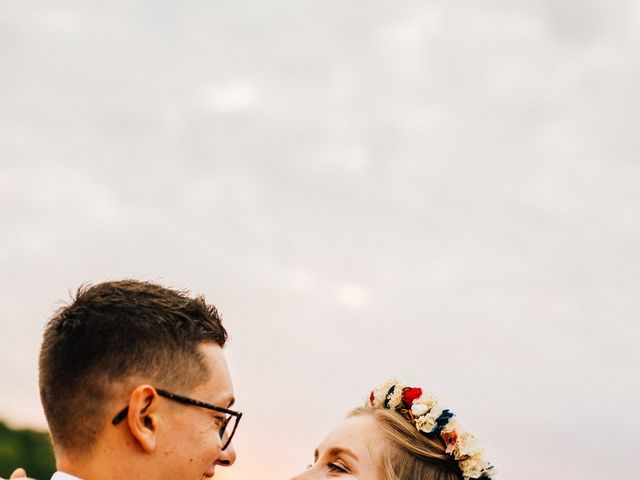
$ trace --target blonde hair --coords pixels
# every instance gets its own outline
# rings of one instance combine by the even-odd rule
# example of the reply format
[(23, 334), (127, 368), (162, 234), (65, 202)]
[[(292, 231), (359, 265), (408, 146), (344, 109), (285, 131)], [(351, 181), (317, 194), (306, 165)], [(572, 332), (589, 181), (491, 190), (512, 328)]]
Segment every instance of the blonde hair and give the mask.
[(439, 438), (430, 438), (420, 433), (416, 428), (397, 412), (386, 409), (374, 409), (367, 407), (359, 407), (350, 412), (348, 416), (371, 415), (376, 420), (388, 442), (381, 450), (381, 454), (378, 465), (380, 480), (463, 480), (461, 471), (453, 457), (445, 452), (444, 442)]

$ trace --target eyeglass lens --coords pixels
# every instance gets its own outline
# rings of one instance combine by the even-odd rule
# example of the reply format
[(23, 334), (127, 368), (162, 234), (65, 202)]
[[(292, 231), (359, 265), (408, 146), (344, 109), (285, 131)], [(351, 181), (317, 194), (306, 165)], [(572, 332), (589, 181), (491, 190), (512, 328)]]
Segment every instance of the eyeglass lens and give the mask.
[(238, 417), (233, 415), (229, 415), (225, 420), (221, 427), (219, 432), (222, 443), (222, 450), (226, 449), (231, 442), (233, 436), (237, 427), (238, 421)]

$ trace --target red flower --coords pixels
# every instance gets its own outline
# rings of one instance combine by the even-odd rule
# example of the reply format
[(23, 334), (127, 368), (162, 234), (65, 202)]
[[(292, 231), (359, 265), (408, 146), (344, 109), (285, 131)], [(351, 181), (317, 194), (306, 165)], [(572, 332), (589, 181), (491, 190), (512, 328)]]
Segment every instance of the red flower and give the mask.
[(369, 399), (372, 406), (373, 406), (375, 397), (373, 391), (371, 391)]
[(422, 389), (418, 387), (414, 388), (407, 387), (403, 390), (402, 399), (403, 403), (409, 408), (414, 404), (412, 403), (422, 395)]

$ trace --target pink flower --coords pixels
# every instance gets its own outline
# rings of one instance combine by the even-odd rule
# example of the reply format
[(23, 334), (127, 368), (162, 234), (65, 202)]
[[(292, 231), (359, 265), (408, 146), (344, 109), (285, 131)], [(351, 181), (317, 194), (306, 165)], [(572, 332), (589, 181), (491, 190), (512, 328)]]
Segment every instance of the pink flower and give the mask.
[(450, 431), (445, 431), (441, 432), (441, 437), (445, 443), (446, 449), (446, 453), (449, 454), (453, 453), (454, 448), (457, 441), (457, 434), (454, 429)]

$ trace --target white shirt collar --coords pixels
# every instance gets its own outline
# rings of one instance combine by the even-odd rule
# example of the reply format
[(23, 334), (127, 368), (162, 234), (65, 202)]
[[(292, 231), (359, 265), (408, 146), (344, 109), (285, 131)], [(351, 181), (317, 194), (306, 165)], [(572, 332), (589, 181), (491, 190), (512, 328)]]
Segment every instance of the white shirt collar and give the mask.
[(81, 480), (79, 478), (63, 472), (55, 472), (51, 480)]

